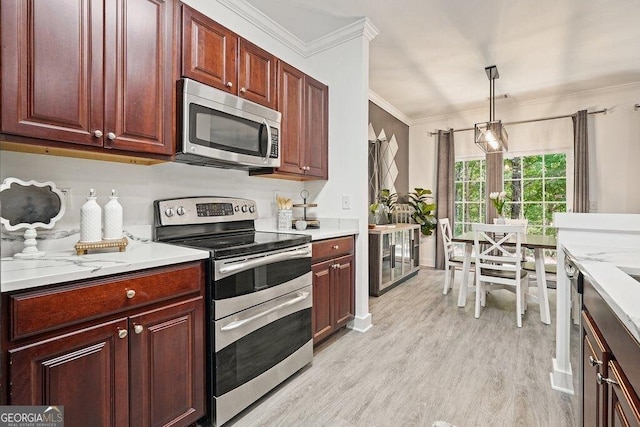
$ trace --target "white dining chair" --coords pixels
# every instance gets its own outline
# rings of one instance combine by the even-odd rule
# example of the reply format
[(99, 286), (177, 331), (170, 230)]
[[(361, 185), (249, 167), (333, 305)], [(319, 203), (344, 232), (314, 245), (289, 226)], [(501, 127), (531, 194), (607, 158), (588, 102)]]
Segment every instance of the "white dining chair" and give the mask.
[(474, 234), (474, 244), (476, 259), (475, 281), (476, 285), (475, 317), (479, 318), (481, 309), (486, 303), (486, 289), (505, 289), (516, 293), (516, 304), (517, 326), (522, 328), (522, 315), (526, 311), (527, 302), (526, 298), (528, 290), (528, 273), (522, 269), (522, 239), (524, 232), (524, 225), (509, 225), (481, 224), (472, 224), (472, 230)]
[[(463, 271), (464, 256), (459, 256), (455, 254), (455, 244), (452, 240), (452, 229), (448, 218), (443, 218), (438, 220), (442, 238), (445, 263), (445, 280), (443, 294), (446, 295), (451, 288), (452, 290), (455, 279), (455, 271), (458, 270)], [(473, 265), (474, 261), (472, 257), (471, 262), (470, 271), (473, 271)]]

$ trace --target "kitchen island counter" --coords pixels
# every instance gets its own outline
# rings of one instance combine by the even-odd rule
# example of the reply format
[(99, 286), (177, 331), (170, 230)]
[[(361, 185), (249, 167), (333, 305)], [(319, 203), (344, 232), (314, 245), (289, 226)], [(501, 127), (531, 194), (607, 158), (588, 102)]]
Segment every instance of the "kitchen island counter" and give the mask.
[(640, 248), (607, 247), (574, 243), (565, 243), (564, 248), (578, 268), (590, 281), (612, 310), (633, 336), (640, 342), (640, 307), (638, 303), (640, 299), (640, 283), (630, 275), (640, 276)]

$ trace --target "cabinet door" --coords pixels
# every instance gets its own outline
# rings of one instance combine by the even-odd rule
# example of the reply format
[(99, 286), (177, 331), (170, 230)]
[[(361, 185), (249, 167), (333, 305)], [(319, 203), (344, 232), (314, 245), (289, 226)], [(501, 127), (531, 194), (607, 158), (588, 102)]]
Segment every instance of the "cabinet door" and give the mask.
[(104, 125), (105, 147), (130, 151), (161, 154), (170, 154), (173, 150), (172, 130), (174, 117), (173, 71), (173, 4), (165, 1), (151, 0), (115, 0), (105, 2), (105, 120)]
[(4, 133), (93, 146), (102, 146), (102, 138), (94, 136), (94, 130), (103, 131), (103, 4), (101, 0), (71, 0), (66, 2), (48, 1), (3, 1), (0, 17), (2, 47), (1, 51), (2, 75), (1, 101), (2, 107), (1, 128)]
[(610, 398), (608, 408), (610, 420), (609, 426), (614, 427), (640, 427), (640, 402), (636, 393), (616, 361), (609, 362), (609, 377), (614, 382), (610, 384), (609, 391)]
[(65, 425), (82, 427), (91, 426), (116, 426), (127, 425), (129, 421), (128, 355), (127, 324), (126, 318), (117, 320), (56, 337), (9, 351), (10, 405), (63, 405), (65, 413)]
[(205, 414), (205, 361), (204, 304), (202, 296), (187, 301), (170, 305), (130, 318), (130, 349), (131, 415), (132, 424), (148, 426), (170, 425), (177, 424), (186, 425), (195, 421)]
[(238, 38), (236, 34), (204, 15), (185, 5), (182, 5), (182, 75), (213, 87), (235, 94), (237, 90), (237, 60)]
[(353, 255), (343, 257), (339, 258), (334, 261), (333, 278), (332, 282), (334, 301), (334, 316), (335, 330), (347, 324), (349, 320), (353, 319), (355, 306), (354, 273), (355, 273), (354, 264), (354, 259)]
[(278, 65), (278, 109), (282, 114), (280, 142), (281, 165), (278, 171), (298, 174), (303, 173), (301, 167), (302, 151), (304, 143), (303, 123), (305, 118), (303, 113), (304, 109), (304, 73), (285, 63), (280, 61)]
[(276, 104), (276, 58), (269, 53), (255, 45), (243, 39), (240, 39), (240, 48), (238, 78), (239, 86), (238, 95), (252, 101), (271, 108), (275, 108)]
[(394, 233), (390, 232), (381, 234), (382, 244), (381, 274), (380, 289), (381, 290), (390, 285), (393, 280), (394, 253)]
[(334, 261), (329, 261), (318, 264), (312, 266), (313, 282), (313, 298), (312, 321), (313, 340), (315, 344), (331, 334), (334, 330), (332, 322), (334, 308), (332, 301), (331, 272)]
[(305, 76), (305, 137), (303, 161), (302, 163), (306, 168), (305, 175), (324, 179), (328, 179), (328, 87), (308, 76)]

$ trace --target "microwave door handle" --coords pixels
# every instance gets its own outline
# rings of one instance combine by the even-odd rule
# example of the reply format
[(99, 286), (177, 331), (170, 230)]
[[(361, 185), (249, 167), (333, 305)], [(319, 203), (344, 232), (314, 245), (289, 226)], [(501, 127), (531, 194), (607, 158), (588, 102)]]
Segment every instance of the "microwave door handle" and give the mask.
[(267, 133), (267, 147), (265, 157), (263, 160), (264, 163), (267, 163), (269, 159), (271, 151), (272, 143), (271, 135), (271, 131), (270, 127), (268, 123), (264, 118), (262, 122), (265, 127), (266, 127)]

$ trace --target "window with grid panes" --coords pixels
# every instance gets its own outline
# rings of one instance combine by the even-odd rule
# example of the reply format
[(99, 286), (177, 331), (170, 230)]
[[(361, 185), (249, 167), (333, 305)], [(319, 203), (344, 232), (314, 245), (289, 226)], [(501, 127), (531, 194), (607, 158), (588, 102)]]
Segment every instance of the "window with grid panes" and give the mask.
[(461, 160), (455, 162), (455, 219), (454, 224), (455, 228), (453, 231), (455, 235), (471, 230), (471, 223), (485, 222), (485, 201), (486, 185), (485, 162), (484, 158), (474, 160)]
[[(504, 215), (509, 218), (528, 218), (528, 234), (555, 235), (556, 231), (552, 224), (553, 212), (566, 212), (567, 208), (567, 157), (565, 153), (552, 153), (508, 158), (504, 158), (504, 189), (507, 194)], [(486, 180), (484, 159), (476, 160), (460, 160), (455, 162), (455, 227), (454, 234), (459, 234), (470, 230), (472, 222), (485, 222), (485, 208)]]
[(553, 212), (567, 212), (567, 180), (566, 153), (552, 153), (518, 157), (504, 159), (504, 190), (507, 194), (504, 215), (509, 218), (528, 218), (528, 234), (555, 235), (557, 230), (552, 226)]

